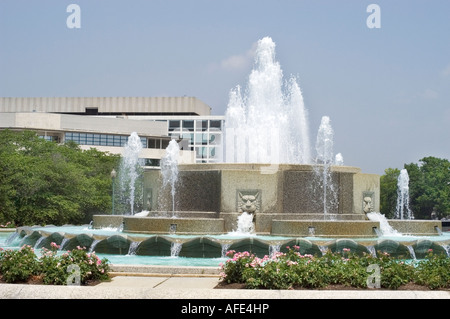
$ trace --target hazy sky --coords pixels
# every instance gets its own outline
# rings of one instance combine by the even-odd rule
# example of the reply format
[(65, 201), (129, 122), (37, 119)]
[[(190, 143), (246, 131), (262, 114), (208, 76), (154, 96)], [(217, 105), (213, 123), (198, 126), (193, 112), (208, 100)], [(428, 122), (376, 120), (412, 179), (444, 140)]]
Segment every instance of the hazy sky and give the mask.
[[(223, 115), (226, 109), (229, 91), (237, 85), (245, 86), (253, 65), (255, 42), (268, 35), (276, 44), (276, 58), (280, 63), (286, 80), (291, 74), (297, 76), (309, 114), (310, 134), (314, 142), (322, 115), (329, 116), (335, 133), (334, 150), (342, 153), (346, 165), (357, 166), (367, 173), (383, 174), (385, 168), (403, 168), (404, 163), (416, 162), (427, 155), (450, 159), (450, 0), (419, 1), (309, 0), (276, 1), (272, 0), (191, 0), (165, 1), (85, 0), (54, 0), (42, 1), (0, 0), (0, 96), (195, 96), (211, 106), (213, 114)], [(378, 11), (366, 12), (369, 4), (378, 4), (380, 16), (370, 16)], [(75, 11), (66, 10), (71, 3), (80, 7), (79, 21)], [(368, 28), (367, 18), (371, 22), (380, 22), (379, 28)], [(71, 23), (80, 22), (80, 28), (68, 28)]]

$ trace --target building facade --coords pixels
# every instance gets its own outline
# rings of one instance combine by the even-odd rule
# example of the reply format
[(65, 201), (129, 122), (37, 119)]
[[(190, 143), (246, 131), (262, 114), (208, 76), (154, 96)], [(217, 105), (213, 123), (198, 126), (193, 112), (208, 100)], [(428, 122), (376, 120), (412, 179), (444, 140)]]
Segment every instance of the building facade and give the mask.
[(120, 97), (68, 98), (61, 97), (21, 98), (1, 97), (0, 102), (0, 129), (23, 130), (33, 130), (43, 138), (60, 143), (72, 141), (80, 145), (83, 150), (93, 147), (99, 150), (122, 155), (123, 148), (132, 132), (136, 132), (142, 140), (143, 150), (140, 156), (148, 166), (159, 166), (159, 161), (165, 154), (165, 149), (172, 138), (178, 140), (180, 147), (180, 163), (217, 162), (221, 157), (221, 146), (224, 117), (210, 115), (211, 108), (203, 102), (194, 97)]

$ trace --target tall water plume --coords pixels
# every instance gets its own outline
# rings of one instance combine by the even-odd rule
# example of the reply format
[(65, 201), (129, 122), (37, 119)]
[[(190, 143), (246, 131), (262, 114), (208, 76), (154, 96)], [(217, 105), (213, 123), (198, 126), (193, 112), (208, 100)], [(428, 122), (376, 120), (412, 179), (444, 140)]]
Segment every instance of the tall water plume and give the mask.
[(173, 138), (169, 143), (168, 147), (166, 148), (166, 152), (165, 156), (161, 159), (161, 172), (163, 180), (163, 188), (164, 188), (170, 185), (170, 191), (172, 199), (172, 212), (175, 213), (175, 204), (176, 184), (178, 180), (178, 163), (179, 153), (180, 149), (178, 144)]
[(283, 82), (283, 73), (279, 64), (275, 59), (275, 44), (269, 36), (258, 41), (255, 60), (255, 65), (248, 79), (248, 85), (244, 96), (240, 86), (230, 91), (229, 100), (226, 113), (225, 130), (225, 154), (224, 161), (230, 163), (266, 163), (275, 164), (284, 163), (305, 164), (311, 161), (307, 112), (304, 106), (303, 96), (295, 78), (291, 76), (288, 81)]
[(323, 116), (319, 128), (316, 140), (316, 159), (315, 161), (316, 183), (322, 194), (322, 201), (324, 213), (326, 215), (332, 210), (337, 203), (337, 193), (332, 178), (331, 167), (334, 163), (335, 158), (333, 152), (334, 136), (334, 132), (332, 128), (330, 118), (327, 116)]
[(141, 168), (139, 155), (143, 148), (141, 139), (135, 131), (129, 137), (124, 149), (121, 159), (118, 175), (119, 181), (119, 195), (121, 203), (125, 205), (125, 210), (124, 214), (134, 214), (136, 198), (139, 198), (140, 194), (139, 189), (139, 178), (141, 174)]
[(414, 219), (413, 214), (409, 206), (409, 177), (408, 173), (406, 169), (402, 169), (398, 178), (397, 187), (397, 204), (396, 209), (395, 218), (400, 219)]

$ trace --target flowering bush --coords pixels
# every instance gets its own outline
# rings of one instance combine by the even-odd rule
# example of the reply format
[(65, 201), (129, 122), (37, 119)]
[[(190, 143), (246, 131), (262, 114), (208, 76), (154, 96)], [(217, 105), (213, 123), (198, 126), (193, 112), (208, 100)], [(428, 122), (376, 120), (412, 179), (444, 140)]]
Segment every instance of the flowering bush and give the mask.
[(22, 282), (27, 280), (31, 275), (36, 275), (39, 271), (39, 266), (37, 261), (36, 256), (32, 247), (28, 245), (24, 245), (20, 250), (4, 250), (0, 248), (0, 273), (5, 281), (9, 283), (14, 282)]
[[(89, 280), (104, 280), (108, 279), (108, 275), (109, 267), (107, 259), (102, 260), (93, 252), (91, 253), (87, 252), (85, 247), (78, 246), (77, 249), (66, 252), (59, 256), (57, 253), (59, 246), (52, 242), (50, 250), (44, 248), (43, 253), (41, 258), (42, 268), (44, 271), (43, 276), (43, 280), (45, 284), (63, 285), (72, 283), (71, 279), (75, 276), (80, 276), (74, 280), (79, 280), (80, 284), (84, 284)], [(78, 267), (75, 272), (68, 267), (75, 264)]]
[(418, 272), (416, 283), (424, 285), (431, 289), (450, 288), (450, 258), (449, 258), (442, 254), (434, 254), (431, 248), (428, 252), (427, 258), (419, 264), (417, 268)]
[(285, 253), (279, 252), (272, 255), (259, 258), (248, 252), (242, 252), (228, 251), (227, 256), (231, 258), (221, 265), (221, 278), (226, 283), (244, 283), (247, 288), (283, 289), (302, 288), (323, 288), (331, 284), (342, 285), (360, 288), (368, 288), (368, 279), (371, 274), (369, 266), (375, 266), (379, 271), (379, 288), (397, 289), (402, 285), (412, 282), (427, 286), (431, 289), (440, 288), (450, 288), (450, 259), (443, 255), (429, 255), (427, 259), (416, 263), (406, 263), (392, 257), (385, 253), (379, 253), (377, 258), (368, 253), (362, 257), (352, 253), (349, 249), (345, 249), (340, 253), (327, 252), (322, 256), (303, 255), (299, 253), (299, 246), (294, 246)]
[(10, 222), (7, 222), (7, 223), (3, 225), (4, 224), (0, 224), (0, 228), (13, 228), (15, 227), (14, 223)]
[(75, 279), (75, 284), (85, 284), (90, 280), (108, 280), (109, 263), (107, 259), (101, 259), (94, 253), (87, 252), (85, 248), (79, 247), (71, 251), (58, 255), (59, 246), (55, 243), (51, 243), (51, 249), (42, 248), (42, 255), (38, 258), (31, 246), (25, 245), (19, 250), (4, 250), (0, 251), (0, 274), (6, 282), (22, 282), (27, 280), (32, 275), (41, 275), (44, 284), (64, 285), (73, 283), (73, 279)]

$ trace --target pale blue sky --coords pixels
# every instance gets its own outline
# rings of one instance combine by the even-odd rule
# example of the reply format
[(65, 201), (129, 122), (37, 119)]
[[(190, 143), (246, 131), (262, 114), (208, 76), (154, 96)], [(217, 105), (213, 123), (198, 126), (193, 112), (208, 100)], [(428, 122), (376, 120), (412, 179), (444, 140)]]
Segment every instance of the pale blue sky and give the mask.
[[(270, 36), (276, 44), (276, 53), (286, 78), (292, 74), (298, 77), (310, 118), (310, 133), (314, 141), (323, 114), (329, 116), (335, 133), (335, 153), (342, 152), (346, 165), (362, 167), (363, 172), (382, 174), (385, 168), (402, 168), (404, 163), (416, 162), (426, 156), (450, 158), (450, 0), (419, 1), (309, 0), (276, 1), (272, 0), (190, 0), (166, 1), (82, 0), (0, 0), (0, 96), (196, 96), (211, 106), (213, 114), (225, 114), (229, 91), (237, 85), (245, 86), (253, 64), (252, 47), (263, 36)], [(77, 3), (81, 9), (81, 29), (69, 29), (66, 24), (68, 4)], [(366, 7), (372, 3), (378, 4), (381, 10), (381, 29), (368, 29)]]

